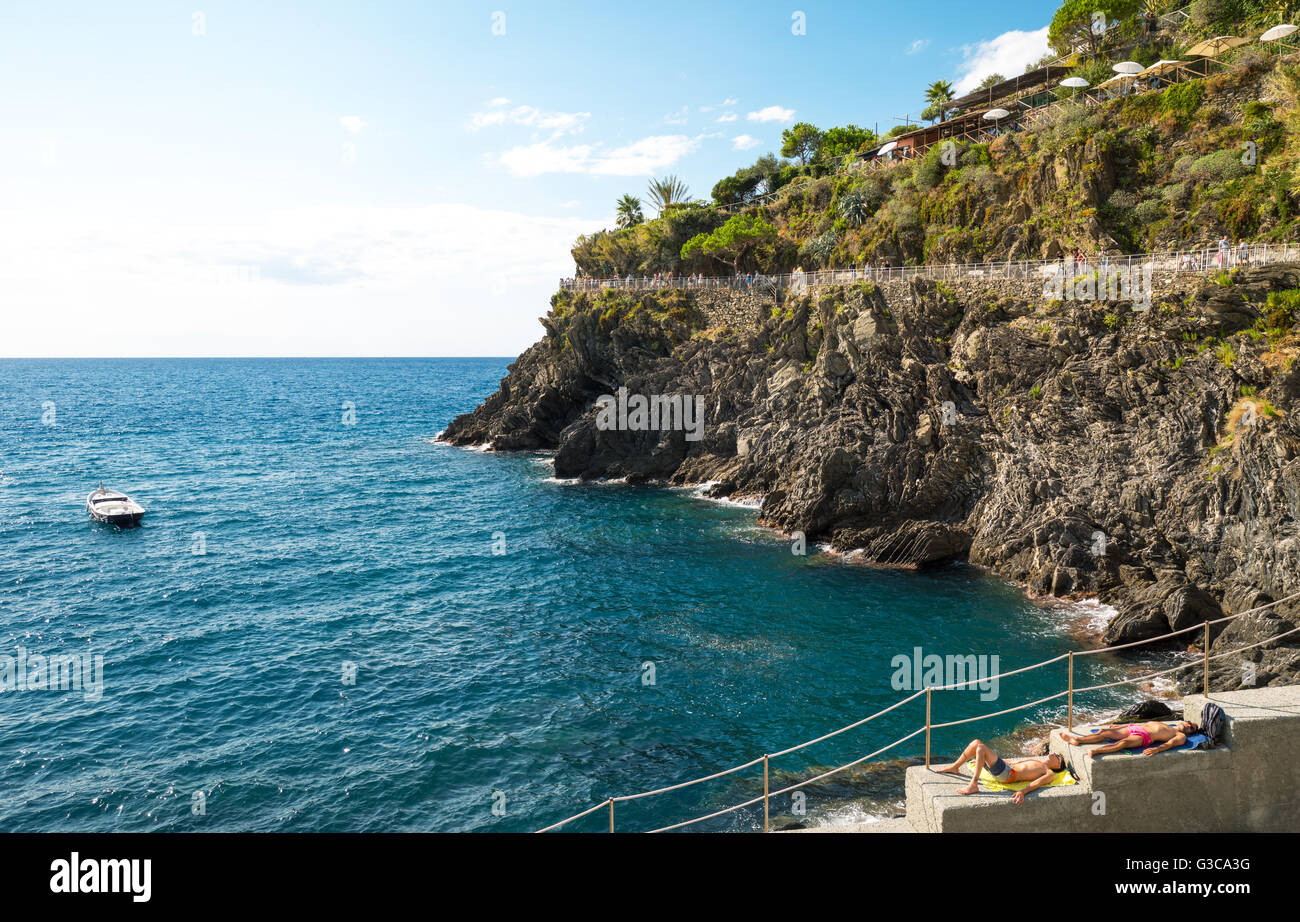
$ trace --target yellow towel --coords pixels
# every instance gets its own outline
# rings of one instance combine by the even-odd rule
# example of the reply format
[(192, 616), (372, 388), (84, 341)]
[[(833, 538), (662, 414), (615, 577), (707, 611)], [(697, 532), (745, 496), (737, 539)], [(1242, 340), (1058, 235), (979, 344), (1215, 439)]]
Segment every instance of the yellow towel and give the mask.
[[(1005, 784), (996, 780), (985, 767), (981, 771), (979, 783), (991, 791), (1018, 791), (1027, 787), (1032, 782), (1016, 782)], [(1042, 787), (1050, 787), (1077, 784), (1075, 778), (1067, 771), (1056, 772), (1052, 780)], [(967, 768), (973, 771), (974, 767), (974, 760), (967, 761)]]

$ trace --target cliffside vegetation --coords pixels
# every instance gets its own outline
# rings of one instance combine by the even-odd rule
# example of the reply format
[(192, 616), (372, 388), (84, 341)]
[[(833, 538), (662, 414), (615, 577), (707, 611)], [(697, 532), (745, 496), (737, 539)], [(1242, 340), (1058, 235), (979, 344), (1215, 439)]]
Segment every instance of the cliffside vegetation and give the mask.
[[(766, 155), (714, 185), (711, 202), (670, 206), (649, 222), (579, 238), (572, 251), (580, 274), (591, 276), (789, 271), (862, 265), (935, 263), (1050, 258), (1075, 249), (1116, 254), (1209, 245), (1221, 236), (1267, 242), (1297, 240), (1300, 103), (1300, 64), (1286, 62), (1253, 45), (1236, 50), (1225, 72), (1089, 107), (1066, 98), (1059, 110), (1023, 131), (1009, 132), (988, 144), (959, 143), (946, 159), (938, 145), (919, 159), (877, 169), (845, 168), (846, 159), (879, 142), (871, 132), (851, 126), (822, 131), (804, 123), (787, 130), (784, 151), (798, 162)], [(1299, 4), (1250, 0), (1197, 0), (1180, 26), (1163, 28), (1144, 38), (1136, 0), (1085, 6), (1123, 19), (1096, 57), (1081, 56), (1074, 70), (1094, 84), (1111, 76), (1111, 58), (1121, 56), (1146, 64), (1182, 53), (1198, 36), (1235, 32), (1276, 20)], [(740, 207), (776, 234), (741, 254), (709, 243)], [(1057, 42), (1079, 42), (1074, 5), (1066, 3), (1054, 23)], [(935, 83), (926, 94), (932, 106), (946, 104), (945, 88)]]

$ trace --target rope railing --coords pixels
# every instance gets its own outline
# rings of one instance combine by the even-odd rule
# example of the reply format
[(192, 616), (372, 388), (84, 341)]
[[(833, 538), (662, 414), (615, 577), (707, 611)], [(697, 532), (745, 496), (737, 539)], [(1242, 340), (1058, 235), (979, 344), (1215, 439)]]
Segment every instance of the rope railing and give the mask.
[(933, 723), (929, 725), (931, 730), (970, 723), (988, 719), (1021, 710), (1034, 707), (1070, 694), (1068, 690), (1064, 690), (1025, 704), (982, 715), (940, 723)]
[[(650, 830), (654, 833), (679, 829), (762, 803), (764, 807), (764, 831), (770, 831), (770, 798), (788, 793), (860, 764), (925, 733), (925, 766), (930, 767), (931, 735), (934, 730), (972, 723), (1039, 706), (1065, 696), (1068, 700), (1066, 729), (1073, 729), (1073, 700), (1075, 695), (1126, 685), (1138, 684), (1198, 665), (1197, 659), (1141, 676), (1085, 687), (1074, 686), (1074, 657), (1126, 649), (1171, 638), (1199, 629), (1203, 631), (1202, 656), (1198, 662), (1204, 669), (1203, 692), (1208, 696), (1210, 688), (1209, 661), (1245, 652), (1300, 632), (1300, 626), (1251, 644), (1210, 655), (1210, 630), (1212, 626), (1261, 612), (1300, 598), (1299, 590), (1280, 599), (1239, 612), (1139, 641), (1082, 651), (1072, 651), (1034, 664), (976, 680), (925, 687), (881, 710), (828, 733), (776, 752), (763, 755), (740, 765), (681, 783), (635, 794), (614, 796), (581, 812), (539, 830), (545, 832), (553, 831), (604, 808), (609, 810), (609, 832), (615, 830), (614, 805), (677, 790), (732, 774), (762, 763), (764, 793), (739, 803), (671, 825)], [(888, 745), (844, 764), (775, 791), (770, 791), (770, 761), (847, 732), (893, 711), (923, 695), (926, 701), (926, 725)], [(932, 692), (955, 690), (1036, 670), (1067, 659), (1069, 666), (1068, 686), (1066, 690), (1023, 704), (986, 714), (944, 722), (932, 721)]]
[(761, 801), (770, 801), (770, 798), (794, 791), (800, 788), (862, 763), (883, 753), (927, 731), (924, 726), (875, 751), (850, 762), (829, 770), (811, 778), (805, 779), (780, 790), (769, 792), (745, 802), (710, 814), (650, 831), (653, 833), (669, 831), (729, 813)]
[(794, 752), (838, 735), (848, 730), (853, 729), (892, 711), (924, 694), (924, 688), (894, 704), (867, 717), (817, 738), (768, 755), (768, 758), (774, 758)]

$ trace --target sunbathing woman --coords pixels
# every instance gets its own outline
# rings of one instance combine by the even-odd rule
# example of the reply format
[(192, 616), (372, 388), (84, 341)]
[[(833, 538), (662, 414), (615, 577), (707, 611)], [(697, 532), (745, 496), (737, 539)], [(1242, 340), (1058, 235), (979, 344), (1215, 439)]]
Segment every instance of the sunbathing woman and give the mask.
[[(1107, 743), (1090, 751), (1089, 755), (1093, 757), (1126, 749), (1143, 747), (1143, 755), (1148, 756), (1184, 745), (1188, 737), (1199, 730), (1192, 722), (1183, 721), (1171, 726), (1160, 721), (1149, 721), (1106, 728), (1090, 734), (1080, 735), (1062, 732), (1062, 739), (1073, 745), (1082, 745), (1103, 742)], [(1160, 744), (1153, 746), (1153, 742)]]

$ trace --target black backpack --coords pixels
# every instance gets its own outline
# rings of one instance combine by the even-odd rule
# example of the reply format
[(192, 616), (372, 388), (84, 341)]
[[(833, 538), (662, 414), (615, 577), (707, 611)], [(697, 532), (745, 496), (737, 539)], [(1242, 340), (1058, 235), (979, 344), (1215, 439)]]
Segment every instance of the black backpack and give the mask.
[(1226, 722), (1226, 715), (1220, 706), (1208, 701), (1203, 707), (1200, 724), (1200, 732), (1207, 737), (1207, 742), (1201, 744), (1199, 748), (1212, 748), (1222, 743)]

